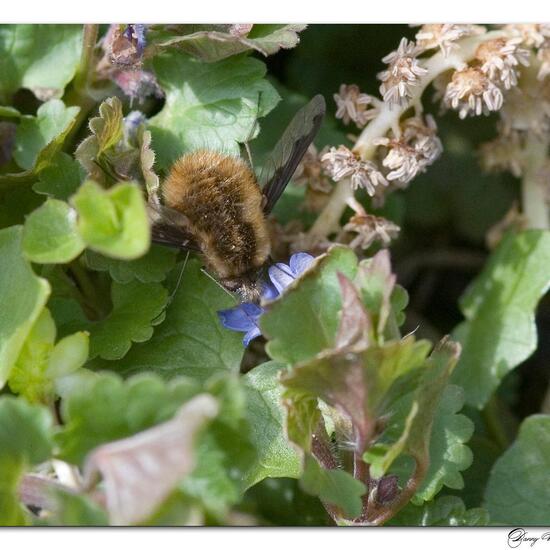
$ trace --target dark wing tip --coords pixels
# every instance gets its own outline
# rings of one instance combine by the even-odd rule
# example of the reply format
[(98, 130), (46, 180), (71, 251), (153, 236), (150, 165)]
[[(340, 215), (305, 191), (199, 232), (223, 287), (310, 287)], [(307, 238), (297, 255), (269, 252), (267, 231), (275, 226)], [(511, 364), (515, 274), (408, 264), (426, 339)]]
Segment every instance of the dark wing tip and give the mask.
[[(273, 157), (276, 168), (270, 181), (265, 185), (263, 192), (265, 199), (264, 213), (269, 214), (286, 187), (301, 160), (320, 129), (326, 110), (326, 103), (324, 98), (321, 94), (317, 94), (304, 106), (296, 113), (274, 149)], [(284, 151), (289, 139), (293, 140), (288, 152), (288, 156)], [(303, 123), (303, 127), (298, 129), (299, 123)]]

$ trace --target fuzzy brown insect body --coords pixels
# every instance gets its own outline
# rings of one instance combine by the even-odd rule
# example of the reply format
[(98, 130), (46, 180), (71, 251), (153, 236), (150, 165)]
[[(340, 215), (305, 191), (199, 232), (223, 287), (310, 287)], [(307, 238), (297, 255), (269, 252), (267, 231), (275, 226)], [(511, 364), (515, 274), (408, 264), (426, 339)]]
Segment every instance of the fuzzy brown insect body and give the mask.
[(252, 169), (240, 158), (209, 150), (199, 150), (186, 154), (176, 161), (162, 185), (163, 205), (156, 195), (150, 196), (149, 205), (153, 242), (201, 253), (208, 267), (226, 289), (238, 292), (245, 301), (259, 301), (261, 292), (260, 271), (267, 263), (271, 249), (266, 219), (278, 200), (319, 129), (325, 112), (325, 101), (319, 94), (296, 113), (265, 163), (269, 175), (261, 189)]
[(165, 205), (185, 215), (190, 223), (190, 229), (195, 241), (200, 243), (201, 251), (207, 264), (222, 280), (228, 286), (231, 280), (252, 279), (268, 258), (270, 250), (270, 242), (262, 207), (263, 196), (254, 174), (245, 162), (238, 158), (212, 151), (200, 150), (185, 155), (176, 161), (162, 187), (162, 192)]

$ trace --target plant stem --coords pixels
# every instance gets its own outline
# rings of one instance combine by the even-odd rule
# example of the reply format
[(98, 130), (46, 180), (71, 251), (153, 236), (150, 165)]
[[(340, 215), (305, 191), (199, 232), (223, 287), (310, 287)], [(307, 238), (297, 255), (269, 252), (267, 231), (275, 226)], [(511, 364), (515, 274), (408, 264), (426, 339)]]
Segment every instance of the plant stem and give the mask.
[(75, 90), (81, 95), (87, 95), (87, 89), (90, 81), (90, 77), (94, 67), (94, 51), (98, 35), (99, 25), (95, 24), (84, 24), (83, 41), (83, 45), (80, 62), (75, 77), (74, 82)]
[(498, 402), (496, 397), (493, 395), (487, 403), (484, 409), (482, 415), (487, 428), (494, 442), (504, 451), (511, 444), (510, 439), (501, 421), (502, 416)]
[(382, 525), (396, 515), (410, 500), (414, 495), (420, 484), (424, 478), (427, 472), (428, 464), (415, 458), (416, 463), (414, 472), (401, 493), (396, 500), (392, 503), (390, 508), (381, 510), (377, 515), (370, 520), (372, 525)]
[(532, 132), (528, 132), (524, 152), (524, 176), (522, 182), (522, 199), (523, 215), (526, 220), (528, 229), (550, 229), (548, 207), (546, 193), (546, 187), (541, 180), (540, 174), (543, 167), (547, 160), (548, 146), (548, 142), (547, 138), (539, 137)]
[[(353, 150), (360, 155), (363, 160), (368, 160), (373, 157), (377, 147), (374, 143), (375, 139), (384, 136), (391, 129), (398, 131), (399, 121), (402, 115), (413, 106), (421, 104), (421, 97), (427, 86), (439, 75), (449, 70), (462, 67), (473, 58), (479, 45), (486, 41), (506, 36), (506, 32), (498, 30), (489, 32), (482, 35), (466, 38), (458, 42), (460, 48), (446, 58), (441, 51), (424, 61), (423, 66), (428, 71), (426, 75), (420, 78), (418, 84), (411, 89), (412, 97), (405, 105), (399, 106), (381, 103), (377, 116), (364, 128), (356, 142)], [(338, 229), (339, 221), (345, 209), (348, 198), (353, 194), (350, 183), (350, 178), (340, 180), (337, 185), (329, 201), (309, 231), (309, 236), (312, 242), (319, 240)]]

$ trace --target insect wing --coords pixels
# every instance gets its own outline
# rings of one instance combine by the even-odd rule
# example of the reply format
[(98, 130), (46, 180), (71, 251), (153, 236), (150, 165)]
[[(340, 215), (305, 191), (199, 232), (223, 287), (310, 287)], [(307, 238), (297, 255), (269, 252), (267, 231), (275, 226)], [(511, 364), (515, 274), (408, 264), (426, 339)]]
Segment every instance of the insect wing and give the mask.
[(276, 145), (265, 167), (272, 169), (273, 173), (269, 181), (265, 184), (262, 192), (265, 198), (264, 213), (270, 213), (295, 171), (297, 167), (319, 130), (326, 110), (326, 105), (323, 96), (317, 94), (310, 102), (298, 111), (291, 121)]
[(148, 206), (148, 212), (151, 223), (152, 241), (158, 244), (189, 251), (200, 252), (200, 247), (196, 242), (189, 228), (189, 222), (186, 216), (176, 210), (167, 207), (153, 201), (149, 201)]

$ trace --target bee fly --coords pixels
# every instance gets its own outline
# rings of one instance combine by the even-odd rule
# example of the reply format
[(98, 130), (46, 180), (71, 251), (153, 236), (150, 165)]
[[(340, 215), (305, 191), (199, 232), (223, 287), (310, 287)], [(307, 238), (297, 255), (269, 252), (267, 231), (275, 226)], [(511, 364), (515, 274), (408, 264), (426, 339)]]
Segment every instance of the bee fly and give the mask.
[(272, 173), (261, 188), (251, 167), (243, 159), (212, 151), (200, 150), (185, 154), (175, 162), (161, 187), (163, 205), (155, 197), (150, 202), (153, 242), (200, 253), (204, 259), (207, 268), (216, 275), (221, 285), (229, 291), (236, 292), (246, 301), (258, 301), (261, 293), (260, 275), (269, 258), (271, 248), (266, 219), (278, 200), (320, 128), (325, 112), (325, 99), (318, 94), (305, 106), (297, 112), (273, 150), (267, 165)]

